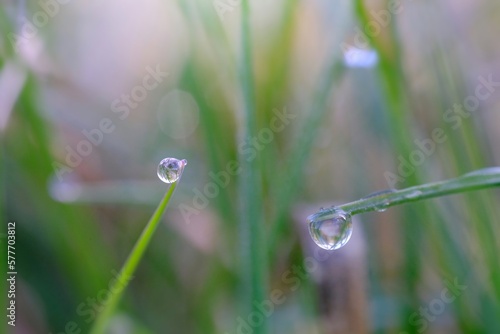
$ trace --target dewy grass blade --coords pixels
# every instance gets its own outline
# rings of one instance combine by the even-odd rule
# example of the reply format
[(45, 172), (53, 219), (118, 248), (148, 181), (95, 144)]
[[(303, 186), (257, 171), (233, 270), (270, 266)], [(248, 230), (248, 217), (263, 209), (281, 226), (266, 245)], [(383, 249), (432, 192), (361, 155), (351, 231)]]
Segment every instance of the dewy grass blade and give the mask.
[(323, 218), (333, 214), (339, 210), (345, 211), (351, 215), (372, 211), (380, 211), (393, 206), (420, 200), (447, 195), (492, 187), (500, 186), (500, 167), (492, 167), (471, 172), (453, 179), (411, 187), (405, 189), (389, 191), (385, 191), (353, 202), (322, 210), (318, 212)]
[(314, 242), (320, 247), (327, 250), (334, 250), (342, 247), (349, 241), (352, 231), (352, 225), (351, 216), (357, 214), (372, 211), (384, 211), (389, 207), (419, 200), (475, 190), (491, 187), (500, 186), (500, 167), (493, 167), (475, 171), (453, 179), (411, 187), (400, 190), (387, 190), (378, 192), (370, 195), (357, 201), (338, 206), (333, 206), (329, 208), (320, 210), (307, 218), (310, 234)]
[(116, 281), (110, 289), (111, 293), (103, 311), (99, 314), (90, 332), (93, 334), (100, 334), (104, 333), (109, 320), (122, 296), (139, 263), (143, 256), (145, 251), (148, 246), (166, 208), (182, 176), (184, 168), (187, 163), (185, 160), (180, 161), (181, 167), (178, 179), (170, 184), (169, 188), (150, 219), (140, 236), (126, 261), (123, 266)]
[[(261, 312), (256, 304), (266, 298), (267, 288), (267, 263), (265, 255), (266, 244), (262, 234), (264, 221), (263, 216), (262, 189), (259, 158), (251, 159), (242, 154), (240, 158), (241, 164), (243, 170), (240, 183), (240, 194), (242, 210), (239, 229), (242, 255), (241, 280), (243, 288), (245, 312)], [(240, 81), (242, 90), (245, 123), (243, 129), (245, 139), (247, 136), (254, 137), (257, 133), (257, 121), (254, 84), (250, 19), (250, 1), (243, 0), (241, 4), (242, 11), (241, 26), (241, 58), (239, 66)], [(254, 328), (254, 334), (267, 334), (267, 320), (265, 316), (261, 325)]]

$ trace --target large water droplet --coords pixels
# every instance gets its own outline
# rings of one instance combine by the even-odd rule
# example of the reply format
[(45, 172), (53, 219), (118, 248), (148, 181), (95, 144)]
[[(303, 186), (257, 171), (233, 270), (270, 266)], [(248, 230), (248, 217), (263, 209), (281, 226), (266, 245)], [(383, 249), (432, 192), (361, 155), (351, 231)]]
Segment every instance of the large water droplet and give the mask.
[(325, 215), (320, 212), (312, 215), (308, 217), (309, 231), (312, 238), (319, 247), (328, 250), (335, 250), (344, 246), (349, 240), (352, 234), (352, 223), (351, 216), (346, 212), (337, 209), (332, 215)]
[(159, 163), (157, 171), (158, 176), (163, 182), (167, 183), (171, 183), (175, 182), (179, 179), (183, 169), (187, 163), (187, 161), (183, 159), (184, 160), (180, 160), (173, 158), (165, 158)]

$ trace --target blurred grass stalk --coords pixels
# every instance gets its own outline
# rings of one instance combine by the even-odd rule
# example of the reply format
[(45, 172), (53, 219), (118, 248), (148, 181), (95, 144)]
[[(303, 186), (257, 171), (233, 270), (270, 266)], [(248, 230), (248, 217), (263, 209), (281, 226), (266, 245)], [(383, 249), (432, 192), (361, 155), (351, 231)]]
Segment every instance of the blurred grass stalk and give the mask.
[[(410, 302), (406, 304), (406, 314), (403, 313), (401, 325), (406, 327), (407, 332), (415, 332), (415, 327), (409, 325), (408, 319), (414, 310), (419, 307), (419, 299), (418, 286), (421, 282), (421, 274), (422, 260), (419, 247), (423, 242), (424, 233), (433, 234), (437, 232), (446, 246), (446, 250), (450, 252), (448, 260), (442, 259), (440, 265), (452, 271), (453, 275), (464, 276), (468, 274), (467, 266), (473, 266), (470, 262), (465, 267), (463, 261), (464, 257), (458, 257), (463, 260), (457, 260), (458, 252), (468, 252), (460, 248), (459, 241), (450, 236), (450, 226), (441, 227), (445, 220), (451, 219), (449, 213), (432, 206), (421, 205), (418, 210), (415, 206), (410, 206), (405, 209), (405, 216), (414, 217), (413, 221), (404, 220), (403, 224), (402, 237), (411, 236), (411, 242), (404, 242), (405, 265), (404, 278)], [(382, 43), (379, 37), (365, 34), (371, 45), (379, 55), (379, 73), (387, 106), (387, 113), (392, 134), (391, 139), (396, 154), (409, 154), (413, 148), (411, 139), (415, 137), (411, 124), (411, 115), (406, 113), (410, 108), (404, 89), (405, 81), (399, 41), (398, 40), (396, 22), (392, 22), (388, 30), (388, 45)], [(490, 268), (498, 268), (498, 262), (495, 258), (495, 246), (490, 224), (484, 212), (494, 210), (488, 205), (489, 199), (480, 203), (468, 200), (464, 209), (475, 223), (471, 227), (476, 230), (477, 241), (482, 244), (483, 255)], [(475, 168), (484, 167), (484, 159), (477, 159), (480, 150), (477, 141), (477, 136), (471, 136), (467, 126), (464, 126), (468, 146), (473, 145), (476, 149), (472, 151), (470, 159), (474, 161)], [(361, 27), (365, 27), (371, 22), (371, 18), (363, 0), (355, 0), (355, 11), (356, 17)], [(489, 274), (495, 292), (500, 296), (500, 270), (492, 269)], [(409, 184), (421, 184), (422, 174), (422, 169), (418, 169), (406, 179)], [(498, 302), (494, 306), (488, 301), (489, 297), (480, 293), (481, 305), (489, 305), (498, 311)], [(432, 227), (426, 224), (430, 216), (438, 223)], [(461, 169), (460, 164), (454, 159), (455, 168)], [(466, 316), (462, 308), (458, 318)], [(457, 146), (456, 141), (451, 141), (451, 146)], [(473, 281), (479, 278), (473, 277)]]
[[(287, 218), (294, 200), (302, 183), (304, 172), (309, 162), (310, 156), (319, 133), (318, 129), (329, 111), (328, 101), (334, 85), (338, 87), (341, 83), (346, 72), (342, 56), (337, 50), (336, 44), (326, 59), (326, 63), (317, 84), (313, 91), (311, 99), (311, 110), (304, 122), (297, 138), (297, 143), (291, 146), (291, 152), (284, 166), (287, 166), (286, 170), (273, 171), (279, 175), (271, 179), (272, 183), (269, 189), (275, 189), (276, 209), (267, 239), (268, 251), (268, 258), (272, 266), (278, 249), (280, 245), (279, 239), (283, 237), (290, 228)], [(294, 20), (293, 12), (297, 5), (297, 1), (287, 1), (285, 12), (285, 20)], [(286, 50), (285, 54), (291, 53), (290, 46), (283, 46), (277, 43), (279, 47), (275, 53)], [(271, 92), (277, 85), (273, 83), (267, 87), (266, 92)], [(294, 24), (287, 21), (284, 25), (287, 31), (292, 31), (289, 26)], [(289, 60), (280, 60), (280, 65)]]
[[(241, 281), (243, 285), (244, 305), (243, 309), (245, 313), (254, 312), (258, 314), (262, 311), (256, 306), (266, 298), (267, 286), (267, 263), (265, 253), (265, 243), (262, 235), (264, 224), (261, 176), (258, 155), (253, 159), (249, 159), (245, 154), (240, 154), (240, 161), (242, 168), (242, 174), (240, 182), (240, 197), (242, 208), (240, 216), (240, 242), (242, 249), (242, 256)], [(250, 27), (250, 4), (248, 0), (242, 0), (241, 5), (242, 14), (241, 25), (241, 52), (239, 70), (243, 100), (244, 118), (243, 139), (257, 135), (257, 122), (253, 68), (252, 45)], [(268, 332), (267, 323), (267, 318), (263, 317), (263, 324), (254, 329), (256, 334), (264, 334)]]
[(436, 197), (500, 186), (500, 167), (492, 167), (490, 168), (474, 171), (456, 178), (439, 182), (429, 183), (390, 192), (385, 192), (375, 196), (371, 196), (356, 201), (320, 211), (322, 217), (335, 213), (339, 209), (353, 215), (367, 212), (384, 210), (389, 207)]
[(309, 162), (309, 158), (312, 151), (312, 147), (319, 132), (317, 130), (320, 126), (328, 110), (327, 105), (327, 101), (333, 85), (340, 82), (345, 72), (345, 68), (340, 57), (333, 53), (315, 92), (313, 98), (313, 102), (310, 114), (304, 123), (302, 131), (297, 144), (293, 146), (293, 150), (286, 166), (288, 166), (288, 172), (281, 174), (276, 183), (276, 188), (278, 188), (277, 201), (277, 211), (275, 216), (273, 225), (271, 227), (268, 239), (270, 261), (272, 262), (279, 244), (278, 240), (284, 231), (288, 226), (286, 217), (294, 198), (301, 183), (303, 173), (306, 167)]
[(136, 243), (119, 274), (118, 278), (110, 289), (110, 298), (106, 303), (104, 308), (96, 320), (90, 332), (92, 334), (100, 334), (104, 333), (109, 321), (109, 320), (122, 296), (124, 291), (128, 285), (128, 283), (133, 277), (133, 275), (147, 248), (166, 208), (182, 176), (182, 171), (181, 175), (177, 181), (172, 183), (147, 224)]
[[(391, 140), (395, 156), (408, 154), (411, 150), (413, 133), (410, 119), (411, 115), (406, 113), (409, 109), (409, 104), (403, 88), (405, 83), (401, 55), (399, 48), (399, 43), (396, 33), (396, 25), (394, 21), (389, 28), (389, 47), (385, 48), (380, 39), (370, 33), (366, 34), (369, 42), (379, 55), (378, 70), (383, 89), (382, 90), (387, 109), (387, 115), (391, 132)], [(404, 217), (413, 217), (414, 221), (402, 220), (401, 239), (411, 236), (411, 242), (403, 242), (404, 268), (401, 274), (403, 279), (406, 292), (408, 299), (403, 305), (400, 321), (400, 326), (411, 333), (415, 331), (415, 327), (410, 325), (407, 320), (419, 305), (418, 285), (420, 281), (422, 268), (419, 246), (422, 242), (425, 219), (430, 216), (439, 217), (430, 213), (430, 209), (425, 206), (418, 207), (410, 206), (405, 209)], [(362, 28), (367, 27), (372, 21), (364, 0), (355, 0), (354, 10), (357, 21)], [(407, 177), (408, 184), (416, 185), (421, 184), (421, 172), (417, 170)], [(383, 3), (388, 5), (388, 0)]]

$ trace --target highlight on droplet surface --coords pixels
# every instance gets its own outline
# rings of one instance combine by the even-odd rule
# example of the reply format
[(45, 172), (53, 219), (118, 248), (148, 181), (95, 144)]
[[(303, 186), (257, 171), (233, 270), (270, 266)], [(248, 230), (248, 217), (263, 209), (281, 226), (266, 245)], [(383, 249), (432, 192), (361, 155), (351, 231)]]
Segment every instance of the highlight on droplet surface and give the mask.
[(316, 244), (320, 247), (326, 250), (335, 250), (340, 248), (347, 244), (352, 234), (352, 220), (350, 214), (342, 210), (338, 209), (331, 214), (325, 215), (325, 213), (321, 211), (308, 217), (307, 219), (309, 226), (309, 233)]
[(168, 158), (163, 159), (159, 164), (157, 171), (157, 175), (163, 182), (168, 183), (172, 183), (177, 181), (180, 177), (182, 173), (183, 169), (187, 164), (187, 162), (185, 159), (181, 160), (174, 158)]

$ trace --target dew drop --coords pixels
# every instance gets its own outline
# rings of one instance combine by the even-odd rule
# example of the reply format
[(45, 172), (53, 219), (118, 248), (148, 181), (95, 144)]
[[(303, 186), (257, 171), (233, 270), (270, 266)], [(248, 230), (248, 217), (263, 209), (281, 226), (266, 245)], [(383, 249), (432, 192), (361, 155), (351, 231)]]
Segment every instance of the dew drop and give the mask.
[(175, 182), (179, 179), (183, 169), (187, 163), (186, 159), (180, 160), (173, 158), (165, 158), (159, 163), (157, 171), (158, 176), (163, 182), (167, 183), (171, 183)]
[(388, 206), (389, 206), (390, 203), (388, 201), (384, 201), (384, 202), (379, 204), (375, 206), (375, 210), (378, 212), (382, 212), (386, 211)]
[(362, 197), (362, 199), (366, 199), (382, 195), (394, 193), (397, 190), (393, 189), (386, 189), (384, 190), (378, 191), (370, 194), (364, 197)]
[(410, 199), (414, 199), (420, 196), (421, 194), (422, 196), (422, 192), (419, 190), (415, 190), (409, 193), (410, 194), (405, 195), (405, 198)]
[(324, 213), (320, 213), (314, 214), (308, 217), (309, 229), (310, 234), (315, 243), (320, 247), (327, 250), (335, 250), (344, 246), (349, 240), (352, 234), (352, 223), (351, 216), (346, 212), (337, 209), (332, 215), (325, 216)]

